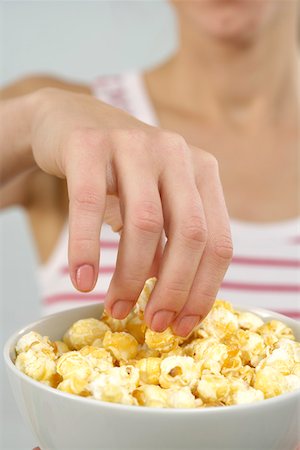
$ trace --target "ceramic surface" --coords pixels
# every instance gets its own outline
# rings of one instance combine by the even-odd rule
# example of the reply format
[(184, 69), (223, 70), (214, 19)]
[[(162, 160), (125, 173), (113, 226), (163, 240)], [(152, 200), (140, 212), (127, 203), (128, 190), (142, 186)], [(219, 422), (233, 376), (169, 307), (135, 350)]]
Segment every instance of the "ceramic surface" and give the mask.
[[(300, 390), (254, 404), (204, 409), (193, 409), (179, 410), (146, 408), (106, 403), (61, 392), (37, 382), (17, 370), (13, 363), (15, 356), (14, 348), (17, 341), (22, 335), (32, 330), (48, 336), (53, 340), (61, 338), (67, 328), (78, 319), (93, 317), (100, 318), (104, 307), (99, 304), (81, 307), (45, 317), (15, 333), (5, 344), (4, 356), (11, 384), (16, 400), (24, 418), (33, 431), (42, 450), (115, 450), (119, 449), (162, 450), (166, 449), (233, 450), (294, 450), (300, 441)], [(257, 309), (251, 310), (266, 320), (277, 319), (283, 321), (294, 330), (297, 340), (300, 340), (300, 323), (275, 313), (264, 310)]]

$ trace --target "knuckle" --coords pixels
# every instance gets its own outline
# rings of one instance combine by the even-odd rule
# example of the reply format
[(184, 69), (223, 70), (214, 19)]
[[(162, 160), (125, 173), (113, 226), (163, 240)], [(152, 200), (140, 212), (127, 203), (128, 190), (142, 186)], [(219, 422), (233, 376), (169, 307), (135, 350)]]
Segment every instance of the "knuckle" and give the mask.
[(166, 302), (169, 298), (174, 308), (177, 308), (177, 310), (180, 310), (182, 306), (178, 305), (177, 302), (174, 302), (174, 299), (182, 299), (186, 300), (189, 294), (189, 288), (184, 281), (176, 280), (171, 281), (165, 286), (163, 298), (164, 298)]
[(175, 153), (180, 154), (186, 155), (188, 147), (186, 142), (183, 136), (174, 132), (168, 131), (161, 131), (159, 132), (160, 134), (159, 139), (164, 148), (168, 149), (173, 152), (177, 152)]
[(123, 141), (124, 143), (124, 140), (129, 141), (131, 146), (139, 145), (144, 143), (147, 139), (149, 133), (144, 128), (140, 127), (134, 127), (132, 128), (126, 128), (122, 129), (122, 128), (112, 131), (112, 133), (116, 141), (119, 142)]
[(97, 213), (101, 207), (103, 200), (93, 187), (85, 187), (77, 190), (79, 191), (75, 193), (74, 197), (71, 202), (75, 208), (81, 211), (89, 212), (93, 213)]
[(233, 254), (233, 246), (231, 237), (229, 233), (228, 234), (224, 234), (218, 238), (213, 242), (212, 249), (214, 254), (216, 258), (229, 264), (232, 258)]
[(91, 150), (95, 149), (99, 150), (103, 144), (105, 139), (105, 134), (99, 129), (94, 128), (90, 127), (81, 126), (77, 126), (70, 132), (69, 139), (69, 147), (71, 148), (83, 150), (91, 149)]
[(198, 294), (198, 298), (201, 299), (201, 311), (206, 315), (211, 308), (215, 300), (216, 296), (216, 292), (209, 286), (203, 286), (201, 290), (200, 290)]
[(218, 169), (218, 161), (215, 156), (210, 153), (206, 152), (203, 152), (202, 156), (202, 160), (204, 167), (205, 165), (206, 170), (217, 171)]
[(131, 267), (129, 271), (121, 271), (116, 268), (115, 279), (114, 281), (117, 281), (118, 286), (125, 287), (124, 294), (122, 292), (122, 295), (126, 295), (125, 292), (127, 292), (127, 295), (131, 295), (133, 290), (137, 296), (140, 292), (143, 286), (143, 279), (140, 273), (139, 273)]
[(153, 234), (157, 234), (161, 233), (163, 226), (163, 218), (160, 206), (155, 202), (148, 201), (143, 203), (136, 209), (136, 213), (133, 215), (132, 222), (134, 227), (138, 230), (143, 232), (147, 232)]
[(192, 215), (189, 219), (184, 225), (181, 230), (181, 235), (184, 240), (185, 241), (190, 244), (198, 246), (201, 245), (206, 244), (208, 236), (208, 233), (206, 225), (204, 221), (201, 217), (197, 215)]

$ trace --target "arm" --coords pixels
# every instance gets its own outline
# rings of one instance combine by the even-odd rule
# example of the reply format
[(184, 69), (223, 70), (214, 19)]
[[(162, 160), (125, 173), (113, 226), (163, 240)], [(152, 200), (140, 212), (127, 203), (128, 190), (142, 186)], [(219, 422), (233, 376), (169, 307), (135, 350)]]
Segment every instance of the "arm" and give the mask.
[(26, 207), (34, 201), (34, 194), (32, 186), (36, 172), (40, 170), (33, 160), (30, 144), (29, 129), (29, 125), (33, 106), (29, 94), (47, 87), (53, 87), (79, 93), (90, 94), (89, 88), (83, 85), (67, 82), (53, 77), (45, 76), (31, 76), (17, 81), (5, 87), (0, 90), (0, 125), (0, 158), (1, 162), (0, 177), (0, 208), (5, 208), (14, 205), (18, 205)]

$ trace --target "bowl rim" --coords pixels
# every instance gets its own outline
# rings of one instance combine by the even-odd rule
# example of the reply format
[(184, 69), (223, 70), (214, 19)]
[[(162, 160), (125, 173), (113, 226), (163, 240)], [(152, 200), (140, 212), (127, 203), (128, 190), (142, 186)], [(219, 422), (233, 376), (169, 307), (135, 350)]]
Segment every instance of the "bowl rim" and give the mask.
[[(142, 414), (149, 414), (154, 412), (157, 414), (204, 414), (209, 415), (215, 413), (227, 414), (240, 412), (246, 410), (268, 407), (287, 401), (292, 398), (298, 398), (300, 402), (300, 389), (292, 392), (282, 394), (278, 396), (253, 403), (227, 406), (218, 406), (206, 408), (159, 408), (143, 406), (129, 405), (107, 402), (64, 392), (35, 380), (25, 374), (17, 369), (10, 356), (12, 347), (18, 338), (44, 321), (68, 312), (84, 309), (88, 309), (96, 304), (89, 304), (54, 313), (43, 317), (23, 327), (11, 335), (7, 340), (4, 346), (3, 355), (7, 370), (11, 370), (16, 377), (30, 384), (34, 388), (40, 389), (54, 395), (68, 400), (91, 405), (93, 407), (132, 412), (139, 412)], [(300, 328), (300, 322), (288, 317), (273, 311), (260, 308), (254, 308), (250, 309), (234, 305), (234, 308), (238, 311), (247, 311), (258, 315), (263, 319), (271, 315), (273, 320), (280, 320), (290, 326)]]

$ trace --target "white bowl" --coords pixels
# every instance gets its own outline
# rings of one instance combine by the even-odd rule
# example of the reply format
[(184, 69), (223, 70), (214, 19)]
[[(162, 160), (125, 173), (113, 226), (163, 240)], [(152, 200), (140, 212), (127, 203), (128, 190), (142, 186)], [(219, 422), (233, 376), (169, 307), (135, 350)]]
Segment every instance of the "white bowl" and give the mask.
[[(4, 355), (10, 381), (17, 403), (24, 418), (32, 429), (42, 450), (149, 449), (176, 449), (229, 450), (293, 450), (300, 441), (299, 421), (300, 401), (300, 391), (286, 394), (254, 404), (223, 407), (214, 407), (206, 409), (160, 409), (112, 404), (64, 393), (35, 381), (19, 371), (14, 364), (16, 342), (24, 334), (34, 330), (55, 340), (60, 339), (68, 327), (78, 319), (101, 316), (103, 309), (101, 304), (81, 307), (51, 315), (31, 324), (14, 334), (5, 345)], [(277, 319), (282, 321), (292, 328), (298, 341), (300, 338), (300, 323), (270, 311), (256, 309), (252, 311), (266, 320)]]

